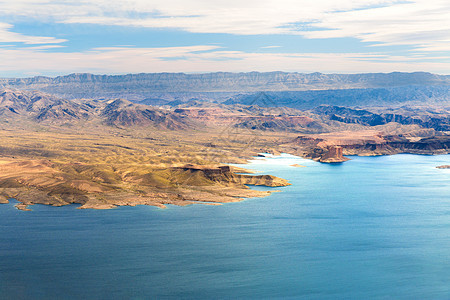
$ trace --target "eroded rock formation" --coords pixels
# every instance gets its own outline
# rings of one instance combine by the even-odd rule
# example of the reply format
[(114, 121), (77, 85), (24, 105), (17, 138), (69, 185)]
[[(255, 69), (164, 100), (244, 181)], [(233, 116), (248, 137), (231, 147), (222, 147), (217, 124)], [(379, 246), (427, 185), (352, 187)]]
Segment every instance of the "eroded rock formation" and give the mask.
[(343, 148), (340, 146), (328, 146), (326, 151), (324, 153), (320, 158), (319, 161), (321, 162), (334, 163), (343, 162), (349, 160), (349, 159), (343, 156)]

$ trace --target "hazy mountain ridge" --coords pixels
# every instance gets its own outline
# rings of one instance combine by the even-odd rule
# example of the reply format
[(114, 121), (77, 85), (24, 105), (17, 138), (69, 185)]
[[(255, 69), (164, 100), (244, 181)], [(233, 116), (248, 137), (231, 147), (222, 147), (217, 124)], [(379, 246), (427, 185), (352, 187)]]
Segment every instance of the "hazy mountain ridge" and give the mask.
[(311, 111), (315, 114), (325, 116), (330, 120), (336, 121), (349, 124), (360, 124), (366, 126), (373, 126), (384, 125), (390, 123), (396, 123), (404, 125), (418, 125), (423, 128), (431, 128), (437, 131), (450, 131), (450, 119), (449, 110), (447, 109), (432, 107), (403, 107), (396, 109), (379, 108), (377, 109), (355, 109), (337, 106), (319, 106)]
[(310, 109), (322, 105), (333, 105), (353, 107), (356, 106), (395, 106), (408, 104), (413, 105), (431, 104), (450, 105), (450, 85), (432, 86), (424, 86), (415, 85), (411, 86), (384, 88), (351, 89), (331, 90), (309, 91), (260, 92), (258, 93), (236, 95), (223, 103), (228, 104), (236, 104), (251, 105), (256, 104), (273, 107), (276, 106), (284, 106), (299, 109)]
[(52, 77), (39, 76), (30, 78), (0, 78), (0, 87), (42, 91), (71, 99), (78, 98), (125, 98), (129, 100), (138, 102), (143, 101), (147, 104), (153, 104), (162, 100), (162, 103), (177, 100), (185, 101), (190, 99), (211, 100), (217, 100), (222, 101), (234, 94), (267, 91), (296, 91), (379, 88), (401, 87), (414, 85), (423, 86), (450, 86), (450, 75), (438, 75), (424, 72), (406, 73), (397, 72), (391, 73), (340, 74), (269, 72), (262, 73), (258, 72), (238, 73), (217, 72), (217, 73), (194, 74), (176, 73), (149, 73), (118, 75), (95, 75), (86, 73)]

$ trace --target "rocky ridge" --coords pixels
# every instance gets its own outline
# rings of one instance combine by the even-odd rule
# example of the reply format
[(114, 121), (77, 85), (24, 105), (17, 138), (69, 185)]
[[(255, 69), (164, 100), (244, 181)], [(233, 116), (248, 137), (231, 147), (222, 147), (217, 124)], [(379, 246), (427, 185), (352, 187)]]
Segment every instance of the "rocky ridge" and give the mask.
[[(135, 101), (142, 101), (146, 104), (160, 104), (180, 100), (184, 102), (191, 98), (206, 100), (214, 99), (222, 101), (241, 93), (258, 93), (262, 91), (270, 92), (357, 89), (371, 89), (416, 86), (450, 86), (450, 76), (422, 72), (408, 73), (399, 73), (335, 74), (310, 73), (264, 72), (234, 73), (218, 72), (216, 73), (196, 74), (174, 73), (149, 73), (118, 75), (97, 75), (85, 73), (53, 77), (40, 76), (29, 78), (0, 78), (0, 87), (41, 91), (54, 94), (68, 99), (83, 98), (104, 98), (108, 99), (123, 98)], [(288, 99), (291, 98), (283, 94), (282, 98)], [(271, 97), (275, 97), (274, 93)]]
[(299, 136), (292, 141), (281, 146), (285, 151), (318, 161), (323, 162), (343, 162), (349, 160), (343, 155), (361, 155), (365, 156), (384, 155), (389, 155), (402, 153), (419, 154), (450, 154), (450, 136), (446, 135), (434, 135), (430, 137), (417, 138), (415, 137), (406, 137), (402, 135), (389, 135), (380, 131), (370, 130), (362, 130), (360, 131), (350, 131), (336, 132), (304, 136)]

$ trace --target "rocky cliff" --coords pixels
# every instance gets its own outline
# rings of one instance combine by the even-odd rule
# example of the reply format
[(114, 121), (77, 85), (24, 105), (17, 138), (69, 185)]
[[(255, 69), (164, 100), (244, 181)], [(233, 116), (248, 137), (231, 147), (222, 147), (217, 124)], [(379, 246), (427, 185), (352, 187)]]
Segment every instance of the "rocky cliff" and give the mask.
[(406, 138), (404, 135), (388, 135), (385, 133), (372, 130), (366, 130), (362, 131), (352, 131), (336, 132), (306, 136), (299, 136), (291, 142), (283, 145), (285, 151), (300, 155), (317, 161), (330, 163), (335, 162), (340, 162), (349, 160), (342, 155), (362, 155), (366, 156), (379, 155), (389, 155), (402, 153), (419, 154), (446, 154), (450, 153), (450, 136), (444, 134), (421, 138), (413, 137)]
[(397, 108), (373, 108), (361, 109), (338, 106), (324, 106), (322, 105), (312, 110), (313, 113), (324, 116), (331, 120), (349, 124), (360, 124), (366, 126), (376, 126), (394, 122), (405, 125), (413, 125), (415, 124), (425, 128), (432, 128), (438, 131), (450, 131), (450, 118), (449, 111), (443, 106), (436, 105), (424, 106), (405, 106)]
[(224, 184), (230, 185), (230, 184), (239, 186), (248, 185), (266, 186), (273, 187), (277, 187), (286, 186), (290, 185), (287, 180), (270, 175), (257, 175), (235, 174), (229, 166), (208, 166), (190, 165), (186, 165), (175, 169), (180, 169), (192, 173), (196, 177), (201, 176), (208, 180), (219, 183)]
[(320, 157), (319, 160), (321, 162), (332, 163), (336, 163), (343, 162), (349, 160), (349, 159), (343, 156), (343, 147), (339, 146), (328, 146)]
[[(422, 72), (410, 73), (400, 73), (338, 74), (269, 72), (229, 73), (219, 72), (217, 73), (195, 74), (173, 73), (151, 73), (119, 75), (72, 74), (58, 77), (6, 78), (0, 79), (0, 87), (34, 90), (38, 90), (69, 98), (124, 98), (134, 101), (143, 101), (147, 104), (165, 103), (175, 100), (185, 101), (191, 98), (224, 100), (238, 93), (248, 93), (264, 91), (306, 91), (315, 90), (370, 89), (416, 86), (450, 86), (450, 76), (445, 76)], [(281, 94), (282, 99), (306, 99), (314, 94)], [(389, 91), (385, 90), (374, 90), (369, 98), (385, 98)], [(349, 99), (348, 94), (342, 94), (338, 93), (336, 97), (328, 94), (321, 94), (315, 95), (329, 104), (326, 100), (327, 96)], [(410, 91), (414, 94), (424, 94), (424, 91)], [(271, 98), (279, 98), (280, 95), (272, 94)], [(358, 95), (359, 100), (364, 98)], [(333, 99), (334, 104), (339, 103)], [(353, 94), (359, 92), (354, 90)], [(354, 96), (351, 100), (356, 100)]]

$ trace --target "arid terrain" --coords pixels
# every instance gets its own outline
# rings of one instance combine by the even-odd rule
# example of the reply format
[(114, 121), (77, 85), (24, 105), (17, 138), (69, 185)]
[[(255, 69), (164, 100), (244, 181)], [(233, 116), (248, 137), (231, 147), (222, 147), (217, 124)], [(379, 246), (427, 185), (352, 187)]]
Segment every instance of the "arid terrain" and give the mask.
[(265, 196), (270, 193), (250, 190), (246, 185), (284, 186), (290, 184), (285, 180), (268, 175), (241, 175), (242, 170), (227, 166), (222, 163), (240, 163), (258, 152), (269, 151), (271, 144), (279, 144), (278, 140), (285, 137), (276, 132), (261, 138), (254, 132), (228, 126), (230, 122), (225, 122), (225, 126), (199, 129), (205, 120), (188, 120), (183, 116), (162, 110), (133, 104), (123, 100), (102, 102), (96, 106), (87, 102), (80, 104), (54, 99), (50, 96), (42, 94), (11, 92), (2, 93), (2, 120), (0, 134), (0, 188), (3, 204), (11, 197), (23, 203), (19, 208), (25, 209), (27, 205), (46, 204), (58, 206), (73, 203), (80, 203), (82, 208), (110, 208), (120, 205), (133, 205), (144, 204), (162, 207), (166, 204), (185, 205), (195, 203), (214, 204), (239, 201), (244, 198)]
[(69, 100), (40, 92), (5, 89), (0, 95), (0, 203), (7, 203), (11, 197), (21, 202), (16, 207), (25, 210), (35, 203), (58, 206), (76, 203), (82, 208), (106, 209), (124, 205), (150, 205), (163, 207), (167, 204), (182, 205), (197, 203), (216, 205), (222, 203), (240, 201), (245, 198), (266, 196), (271, 193), (251, 190), (247, 185), (259, 185), (278, 187), (289, 185), (286, 180), (269, 175), (251, 174), (226, 164), (242, 163), (259, 153), (289, 153), (327, 163), (337, 163), (349, 160), (344, 155), (380, 155), (402, 153), (431, 154), (450, 153), (449, 110), (443, 107), (353, 108), (321, 106), (311, 110), (298, 110), (293, 108), (264, 106), (261, 102), (250, 105), (191, 101), (173, 106), (149, 106), (120, 99), (101, 100), (89, 99)]

